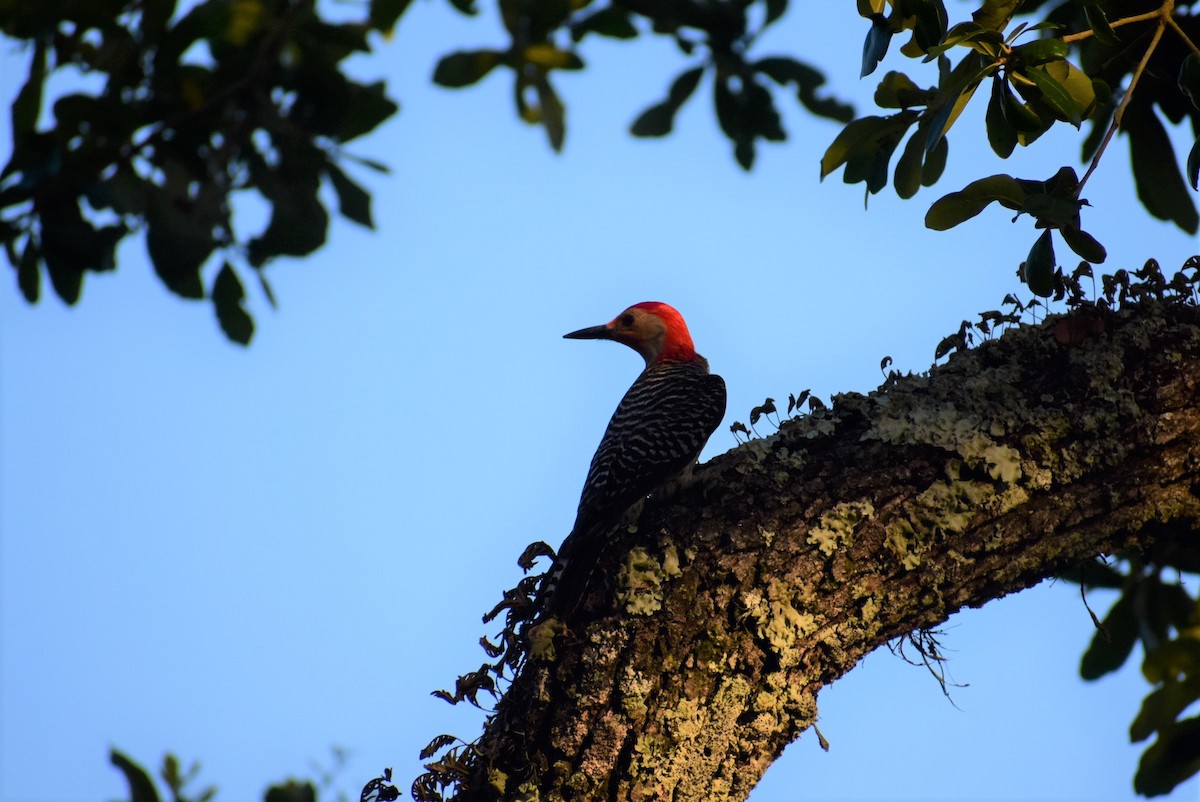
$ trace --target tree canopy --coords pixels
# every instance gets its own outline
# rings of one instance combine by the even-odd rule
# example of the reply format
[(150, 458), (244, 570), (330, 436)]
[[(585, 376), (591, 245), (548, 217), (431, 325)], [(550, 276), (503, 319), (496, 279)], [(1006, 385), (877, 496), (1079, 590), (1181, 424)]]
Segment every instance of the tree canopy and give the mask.
[[(347, 77), (343, 61), (401, 22), (409, 0), (373, 0), (362, 19), (335, 22), (314, 0), (208, 0), (182, 9), (172, 0), (11, 3), (0, 12), (0, 31), (29, 45), (29, 73), (12, 107), (13, 146), (0, 183), (0, 237), (26, 300), (40, 298), (43, 274), (66, 304), (78, 302), (85, 274), (116, 269), (115, 248), (125, 236), (140, 234), (162, 283), (183, 298), (211, 300), (226, 336), (246, 344), (254, 325), (243, 304), (248, 276), (273, 300), (261, 267), (280, 256), (308, 256), (325, 242), (329, 215), (317, 192), (324, 182), (333, 188), (341, 215), (372, 227), (370, 195), (347, 173), (348, 162), (385, 172), (386, 164), (346, 148), (398, 111), (383, 82), (365, 84)], [(1033, 293), (1049, 298), (1061, 284), (1052, 231), (1079, 259), (1103, 264), (1106, 248), (1082, 226), (1086, 182), (1118, 131), (1127, 137), (1138, 196), (1147, 212), (1194, 234), (1198, 226), (1196, 203), (1187, 190), (1200, 176), (1200, 146), (1177, 157), (1162, 121), (1200, 131), (1200, 25), (1186, 3), (987, 0), (954, 25), (943, 0), (859, 0), (866, 30), (861, 75), (872, 74), (897, 36), (904, 57), (937, 66), (932, 75), (887, 72), (874, 96), (883, 114), (856, 116), (850, 105), (821, 93), (826, 76), (800, 54), (759, 54), (755, 41), (789, 9), (787, 1), (571, 3), (566, 0), (502, 0), (499, 10), (510, 40), (488, 48), (451, 52), (437, 63), (432, 80), (446, 87), (468, 87), (499, 68), (510, 72), (517, 115), (543, 128), (553, 149), (562, 149), (566, 138), (565, 104), (553, 84), (560, 72), (583, 69), (588, 37), (669, 37), (693, 63), (630, 126), (634, 137), (666, 137), (676, 114), (707, 77), (715, 116), (741, 167), (752, 169), (758, 143), (786, 140), (777, 105), (788, 92), (810, 113), (847, 123), (820, 161), (822, 177), (842, 169), (843, 180), (876, 194), (890, 184), (903, 199), (938, 181), (945, 166), (953, 123), (985, 84), (988, 144), (1001, 160), (1034, 143), (1054, 125), (1089, 126), (1080, 155), (1090, 165), (1081, 178), (1070, 163), (1050, 176), (989, 175), (945, 195), (930, 207), (925, 225), (940, 230), (959, 225), (995, 203), (1030, 219), (1041, 233), (1033, 238), (1022, 276)], [(47, 79), (70, 68), (97, 80), (98, 89), (46, 97)], [(249, 192), (271, 207), (264, 230), (239, 231), (236, 211)], [(470, 0), (451, 0), (455, 10), (471, 16), (478, 10)]]

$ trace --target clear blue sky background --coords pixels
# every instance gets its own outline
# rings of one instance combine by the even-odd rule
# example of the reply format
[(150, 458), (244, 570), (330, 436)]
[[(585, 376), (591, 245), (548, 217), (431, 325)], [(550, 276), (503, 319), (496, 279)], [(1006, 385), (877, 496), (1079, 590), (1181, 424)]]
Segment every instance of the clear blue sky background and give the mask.
[[(7, 800), (114, 800), (126, 791), (106, 757), (111, 745), (154, 767), (166, 749), (199, 761), (223, 800), (259, 800), (266, 785), (329, 763), (334, 744), (351, 756), (332, 786), (356, 798), (362, 783), (390, 765), (404, 787), (419, 770), (416, 753), (436, 733), (476, 734), (481, 716), (429, 696), (481, 662), (479, 618), (520, 575), (514, 559), (535, 538), (557, 543), (569, 527), (589, 457), (615, 404), (641, 367), (635, 354), (613, 345), (562, 341), (563, 332), (607, 320), (636, 300), (667, 300), (685, 313), (699, 347), (730, 385), (730, 412), (705, 456), (734, 447), (727, 426), (769, 395), (872, 390), (885, 354), (902, 370), (926, 370), (939, 339), (1018, 288), (1013, 272), (1035, 237), (1031, 225), (995, 209), (949, 233), (926, 232), (920, 221), (933, 199), (993, 171), (1043, 179), (1078, 152), (1074, 135), (1058, 135), (1002, 165), (982, 145), (982, 102), (970, 107), (953, 133), (947, 177), (906, 203), (887, 190), (864, 211), (861, 187), (818, 181), (818, 159), (839, 128), (786, 108), (790, 143), (761, 149), (756, 171), (744, 175), (717, 131), (704, 85), (666, 142), (632, 141), (625, 129), (687, 64), (669, 43), (588, 44), (589, 70), (560, 80), (570, 121), (566, 154), (552, 155), (541, 133), (514, 120), (509, 82), (500, 73), (465, 93), (440, 90), (427, 81), (439, 53), (503, 42), (494, 19), (461, 20), (440, 2), (413, 6), (393, 39), (355, 65), (361, 75), (388, 78), (403, 111), (354, 150), (391, 163), (392, 177), (360, 176), (375, 192), (376, 233), (338, 221), (318, 255), (269, 268), (281, 309), (273, 313), (251, 288), (259, 330), (249, 350), (225, 342), (208, 307), (172, 297), (152, 275), (140, 240), (125, 245), (116, 275), (89, 278), (77, 309), (49, 297), (32, 309), (19, 298), (11, 273), (0, 295), (2, 330), (2, 588), (0, 796)], [(955, 616), (946, 626), (956, 709), (927, 674), (884, 652), (875, 654), (819, 697), (828, 755), (806, 733), (767, 774), (753, 802), (811, 799), (1127, 799), (1141, 746), (1128, 744), (1127, 729), (1147, 688), (1134, 661), (1119, 674), (1091, 685), (1077, 679), (1077, 663), (1093, 631), (1075, 587), (1058, 583)], [(1111, 267), (1135, 268), (1152, 255), (1171, 271), (1198, 249), (1196, 240), (1148, 217), (1132, 197), (1124, 138), (1089, 185), (1085, 225), (1108, 245)], [(850, 3), (800, 4), (758, 52), (800, 51), (828, 70), (835, 90), (866, 108), (876, 80), (856, 81), (863, 28)], [(6, 41), (0, 57), (2, 100), (10, 101), (25, 70), (25, 55)], [(1173, 798), (1198, 799), (1200, 784), (1190, 781)], [(1096, 592), (1090, 602), (1102, 613), (1112, 598)]]

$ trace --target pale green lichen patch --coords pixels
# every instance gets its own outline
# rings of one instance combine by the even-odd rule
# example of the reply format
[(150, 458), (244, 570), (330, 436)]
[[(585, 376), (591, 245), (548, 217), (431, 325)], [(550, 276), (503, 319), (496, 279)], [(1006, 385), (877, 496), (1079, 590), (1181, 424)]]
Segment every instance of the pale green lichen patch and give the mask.
[(554, 643), (555, 637), (568, 631), (565, 625), (556, 618), (553, 617), (530, 628), (528, 633), (529, 643), (529, 655), (535, 660), (552, 662), (557, 658)]
[(513, 802), (539, 802), (540, 796), (536, 783), (532, 780), (524, 782), (519, 786), (516, 793), (512, 798)]
[(870, 624), (874, 622), (879, 611), (880, 607), (878, 600), (873, 596), (869, 596), (864, 600), (860, 609), (860, 615), (863, 624)]
[(797, 595), (789, 584), (777, 579), (771, 579), (765, 598), (758, 590), (747, 591), (742, 597), (749, 613), (756, 620), (758, 636), (769, 642), (784, 661), (795, 654), (795, 647), (798, 640), (816, 631), (817, 625), (813, 616), (796, 608)]
[(682, 571), (680, 567), (680, 557), (677, 549), (674, 544), (667, 544), (664, 550), (664, 555), (662, 565), (662, 569), (665, 575), (671, 577), (677, 577), (681, 575)]
[(853, 541), (853, 533), (860, 523), (873, 517), (874, 508), (870, 501), (841, 502), (822, 515), (817, 525), (809, 531), (806, 543), (816, 545), (825, 556), (832, 556), (839, 546), (850, 545)]
[(739, 768), (725, 752), (725, 746), (738, 736), (739, 718), (747, 708), (752, 689), (749, 681), (741, 676), (725, 677), (707, 699), (681, 699), (674, 708), (664, 713), (662, 734), (644, 733), (635, 741), (631, 766), (631, 785), (658, 798), (670, 799), (682, 796), (691, 799), (711, 798), (718, 799), (729, 792), (732, 778)]
[[(995, 486), (986, 482), (952, 479), (934, 482), (910, 504), (907, 517), (894, 520), (885, 527), (885, 543), (908, 571), (921, 564), (923, 552), (935, 538), (964, 531), (981, 509), (992, 506), (999, 495)], [(946, 474), (957, 477), (957, 470), (950, 464)], [(1024, 495), (1023, 489), (1013, 495)]]
[[(649, 615), (661, 609), (663, 598), (663, 582), (667, 574), (659, 563), (644, 548), (639, 546), (630, 550), (620, 568), (618, 574), (618, 588), (617, 597), (628, 613), (636, 615)], [(676, 570), (678, 570), (678, 563), (676, 558)]]
[(912, 550), (916, 540), (914, 528), (907, 520), (898, 519), (888, 523), (885, 529), (885, 544), (900, 560), (903, 567), (907, 570), (913, 570), (921, 564), (921, 556)]
[(646, 700), (648, 695), (653, 687), (653, 683), (650, 679), (631, 667), (627, 665), (619, 683), (619, 689), (621, 697), (621, 704), (624, 712), (634, 719), (641, 718), (646, 714), (647, 708)]
[(751, 727), (757, 733), (764, 736), (776, 733), (785, 728), (792, 733), (799, 733), (817, 720), (817, 705), (815, 695), (803, 689), (790, 680), (787, 671), (782, 670), (766, 674), (760, 684), (761, 689), (754, 696), (749, 710), (757, 714), (751, 721)]
[(875, 439), (894, 444), (917, 445), (934, 445), (959, 455), (967, 465), (985, 469), (992, 478), (1007, 483), (1017, 482), (1023, 474), (1021, 455), (1014, 447), (997, 443), (992, 437), (1002, 435), (1017, 420), (1010, 420), (1010, 413), (1002, 417), (986, 418), (973, 412), (960, 409), (949, 402), (931, 405), (918, 403), (910, 396), (902, 395), (895, 398), (879, 399), (887, 411), (876, 418), (871, 428), (863, 435), (863, 439)]

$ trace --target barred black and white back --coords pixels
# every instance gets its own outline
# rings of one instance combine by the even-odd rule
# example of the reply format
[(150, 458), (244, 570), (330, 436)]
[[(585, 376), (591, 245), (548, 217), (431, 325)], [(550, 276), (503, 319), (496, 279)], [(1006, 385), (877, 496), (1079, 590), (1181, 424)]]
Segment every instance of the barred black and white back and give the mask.
[(722, 377), (709, 373), (707, 360), (697, 355), (689, 361), (660, 361), (646, 367), (621, 400), (591, 461), (572, 531), (564, 541), (553, 564), (539, 591), (539, 607), (544, 615), (568, 616), (583, 598), (597, 560), (629, 508), (695, 462), (708, 439), (723, 418), (726, 405), (726, 388)]

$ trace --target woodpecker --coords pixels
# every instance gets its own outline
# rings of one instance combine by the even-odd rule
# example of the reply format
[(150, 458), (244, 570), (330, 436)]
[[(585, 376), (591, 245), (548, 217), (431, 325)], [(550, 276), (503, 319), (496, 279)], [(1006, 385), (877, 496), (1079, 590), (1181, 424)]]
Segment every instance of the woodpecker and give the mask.
[(593, 566), (629, 508), (694, 463), (703, 447), (724, 416), (727, 392), (723, 378), (709, 372), (708, 360), (696, 353), (685, 321), (676, 309), (660, 301), (634, 304), (608, 323), (564, 334), (566, 339), (606, 339), (622, 343), (642, 355), (646, 366), (619, 403), (590, 464), (572, 530), (563, 543), (539, 593), (543, 614), (564, 617), (571, 613), (584, 596)]

